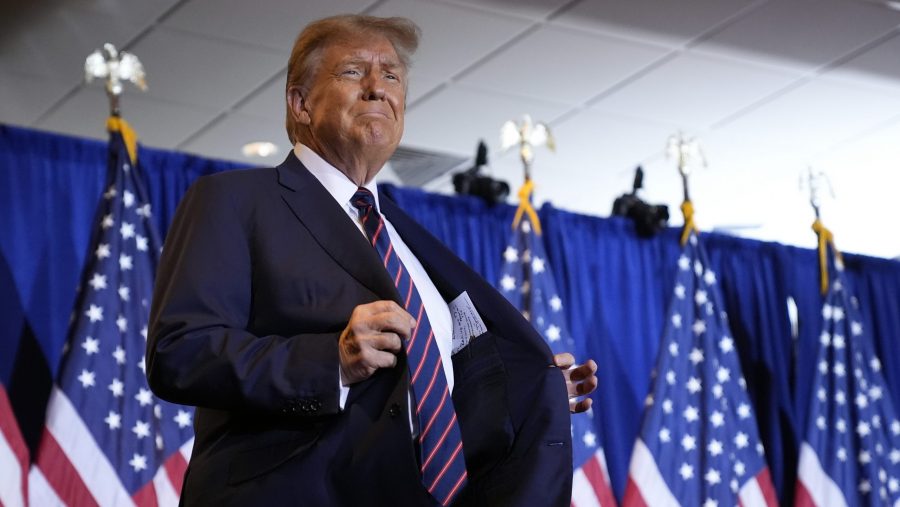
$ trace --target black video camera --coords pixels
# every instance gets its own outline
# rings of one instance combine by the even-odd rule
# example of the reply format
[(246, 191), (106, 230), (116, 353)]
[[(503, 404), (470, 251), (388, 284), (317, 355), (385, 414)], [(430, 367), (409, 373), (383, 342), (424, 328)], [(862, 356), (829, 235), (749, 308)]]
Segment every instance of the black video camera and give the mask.
[(633, 221), (637, 234), (642, 237), (651, 237), (666, 227), (669, 219), (669, 213), (666, 205), (652, 205), (645, 202), (637, 196), (637, 191), (642, 188), (643, 172), (640, 166), (636, 170), (632, 192), (624, 194), (616, 199), (613, 204), (612, 215), (617, 216), (625, 216)]
[(478, 147), (475, 163), (472, 168), (454, 174), (452, 180), (456, 193), (463, 195), (473, 195), (481, 198), (491, 205), (505, 201), (510, 191), (510, 187), (506, 182), (494, 179), (480, 173), (480, 168), (487, 164), (487, 146), (482, 140)]

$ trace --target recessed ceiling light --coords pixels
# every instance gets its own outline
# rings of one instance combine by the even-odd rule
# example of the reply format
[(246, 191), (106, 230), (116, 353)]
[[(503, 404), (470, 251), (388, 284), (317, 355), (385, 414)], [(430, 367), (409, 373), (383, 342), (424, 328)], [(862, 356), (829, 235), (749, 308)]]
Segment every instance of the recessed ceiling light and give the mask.
[(266, 157), (275, 153), (278, 151), (278, 147), (274, 143), (263, 141), (258, 141), (245, 144), (242, 148), (242, 153), (248, 157)]

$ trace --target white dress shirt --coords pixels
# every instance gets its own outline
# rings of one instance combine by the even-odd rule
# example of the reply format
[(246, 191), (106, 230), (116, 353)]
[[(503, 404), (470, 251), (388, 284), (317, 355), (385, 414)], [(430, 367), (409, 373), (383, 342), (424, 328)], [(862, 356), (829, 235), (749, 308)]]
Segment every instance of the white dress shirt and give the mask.
[[(394, 250), (412, 278), (421, 298), (439, 350), (449, 390), (452, 392), (454, 381), (451, 355), (452, 339), (452, 324), (450, 312), (447, 304), (419, 261), (405, 243), (387, 218), (381, 215)], [(357, 210), (350, 201), (358, 189), (357, 185), (341, 172), (303, 144), (297, 143), (294, 147), (294, 153), (303, 164), (324, 187), (347, 214), (364, 236), (365, 232)], [(374, 178), (364, 186), (372, 193), (380, 215), (379, 197), (376, 180)], [(343, 410), (349, 391), (349, 387), (341, 385), (340, 398), (340, 406)]]

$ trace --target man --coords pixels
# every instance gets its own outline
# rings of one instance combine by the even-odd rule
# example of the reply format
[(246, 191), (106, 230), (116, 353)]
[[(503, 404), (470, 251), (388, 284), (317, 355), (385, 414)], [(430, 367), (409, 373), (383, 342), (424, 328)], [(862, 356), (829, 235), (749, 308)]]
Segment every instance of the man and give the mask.
[[(378, 194), (374, 178), (399, 145), (403, 130), (408, 61), (418, 42), (418, 28), (406, 19), (339, 16), (312, 23), (297, 38), (289, 63), (287, 87), (287, 130), (296, 149), (275, 169), (235, 171), (202, 178), (185, 194), (169, 233), (155, 288), (147, 355), (147, 373), (152, 389), (165, 400), (197, 406), (194, 450), (181, 498), (188, 504), (279, 505), (569, 505), (571, 456), (567, 382), (540, 336), (498, 293), (392, 203)], [(570, 371), (569, 393), (582, 394), (595, 386), (592, 363)], [(455, 333), (448, 303), (480, 334)], [(570, 367), (572, 357), (556, 358)], [(587, 409), (588, 400), (572, 410)]]

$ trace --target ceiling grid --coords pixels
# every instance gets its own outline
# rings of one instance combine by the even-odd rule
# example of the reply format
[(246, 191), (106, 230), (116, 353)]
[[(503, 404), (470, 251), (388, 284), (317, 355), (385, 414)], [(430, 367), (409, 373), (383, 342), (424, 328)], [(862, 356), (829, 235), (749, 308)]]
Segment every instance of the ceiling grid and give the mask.
[[(808, 246), (814, 245), (808, 200), (797, 187), (800, 174), (809, 166), (828, 172), (838, 197), (823, 204), (823, 215), (844, 250), (894, 258), (900, 251), (900, 239), (878, 234), (895, 215), (893, 190), (900, 186), (900, 12), (873, 0), (630, 0), (335, 0), (323, 3), (288, 0), (145, 0), (141, 2), (37, 0), (0, 6), (0, 122), (104, 140), (105, 98), (99, 85), (81, 83), (83, 58), (107, 40), (136, 53), (147, 66), (149, 92), (127, 92), (122, 109), (146, 145), (259, 164), (277, 164), (289, 149), (284, 131), (284, 74), (291, 43), (301, 27), (315, 18), (346, 12), (409, 16), (423, 28), (423, 40), (412, 67), (404, 150), (470, 159), (480, 137), (490, 144), (491, 174), (518, 185), (522, 173), (516, 155), (500, 151), (498, 132), (501, 123), (525, 113), (551, 124), (557, 138), (558, 152), (538, 151), (534, 170), (537, 204), (547, 199), (573, 211), (607, 216), (614, 198), (629, 189), (635, 165), (645, 168), (645, 199), (677, 208), (681, 194), (679, 177), (664, 152), (667, 136), (680, 130), (701, 137), (710, 166), (693, 174), (692, 189), (701, 230), (721, 229), (746, 236)], [(245, 159), (240, 150), (244, 143), (264, 140), (276, 143), (280, 151), (265, 159)], [(447, 174), (424, 184), (427, 189), (452, 192)]]

